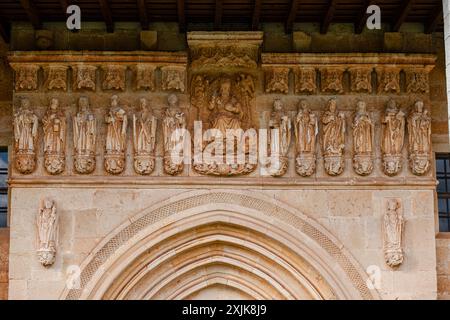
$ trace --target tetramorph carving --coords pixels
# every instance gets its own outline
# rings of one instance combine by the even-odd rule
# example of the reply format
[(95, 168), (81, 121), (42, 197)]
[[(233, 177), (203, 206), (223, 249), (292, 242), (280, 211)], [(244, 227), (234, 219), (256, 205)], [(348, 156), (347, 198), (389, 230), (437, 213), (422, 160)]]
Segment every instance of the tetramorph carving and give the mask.
[(266, 68), (264, 73), (265, 75), (265, 93), (283, 93), (287, 94), (289, 89), (289, 73), (290, 69), (286, 67), (272, 67), (270, 68)]
[(394, 100), (390, 100), (387, 105), (384, 117), (382, 119), (383, 130), (381, 144), (383, 167), (384, 173), (389, 176), (395, 176), (402, 170), (402, 152), (404, 143), (405, 131), (405, 115), (402, 111), (398, 109), (396, 102)]
[(353, 68), (350, 68), (349, 70), (351, 82), (351, 88), (352, 92), (359, 93), (371, 93), (372, 91), (372, 70), (374, 70), (370, 67), (357, 67)]
[(73, 119), (73, 132), (74, 154), (74, 168), (77, 173), (86, 174), (93, 172), (96, 166), (96, 156), (97, 122), (95, 116), (90, 109), (88, 97), (80, 97), (78, 103), (79, 111)]
[(68, 66), (64, 65), (51, 65), (46, 68), (45, 67), (46, 80), (44, 86), (47, 90), (53, 90), (57, 89), (65, 91), (67, 91), (67, 74)]
[(420, 100), (415, 103), (414, 108), (408, 118), (409, 149), (409, 162), (412, 172), (416, 175), (423, 175), (427, 173), (431, 166), (431, 118), (427, 109), (425, 109), (423, 101)]
[(178, 104), (178, 97), (174, 94), (170, 94), (168, 97), (168, 106), (165, 111), (164, 115), (163, 124), (164, 154), (164, 173), (171, 175), (176, 175), (182, 173), (184, 167), (183, 160), (183, 150), (177, 150), (178, 146), (183, 146), (186, 138), (186, 126), (187, 122), (185, 113), (181, 109)]
[(13, 126), (14, 124), (14, 134), (15, 166), (18, 171), (23, 174), (30, 174), (35, 170), (36, 164), (36, 153), (38, 134), (38, 119), (37, 117), (30, 108), (30, 101), (25, 98), (21, 100), (21, 104), (18, 110), (14, 115)]
[(367, 111), (366, 103), (363, 101), (358, 101), (357, 108), (352, 127), (353, 127), (353, 165), (355, 172), (359, 175), (365, 176), (371, 174), (373, 170), (373, 148), (374, 126), (369, 114)]
[(136, 73), (136, 89), (139, 90), (148, 90), (153, 91), (155, 88), (155, 71), (156, 67), (153, 65), (142, 64), (138, 64), (135, 69)]
[(111, 105), (108, 113), (105, 118), (105, 122), (107, 125), (107, 129), (104, 164), (106, 172), (113, 174), (119, 174), (123, 172), (125, 168), (126, 135), (127, 131), (127, 116), (125, 110), (121, 107), (119, 105), (118, 97), (115, 95), (111, 97)]
[(305, 94), (311, 94), (315, 93), (317, 88), (316, 79), (316, 69), (309, 67), (294, 68), (294, 79), (295, 83), (294, 88), (295, 93), (298, 94), (304, 93)]
[(65, 168), (65, 159), (66, 131), (67, 124), (66, 121), (66, 117), (60, 109), (59, 100), (55, 98), (52, 98), (45, 115), (42, 120), (44, 136), (44, 165), (47, 172), (54, 175), (62, 173)]
[(38, 74), (39, 66), (35, 65), (30, 65), (27, 64), (18, 66), (12, 65), (15, 72), (15, 90), (17, 91), (32, 90), (36, 90), (38, 86)]
[(288, 166), (288, 153), (291, 140), (291, 121), (288, 115), (284, 111), (282, 101), (278, 99), (273, 102), (273, 110), (269, 122), (268, 138), (269, 154), (268, 173), (275, 177), (282, 176), (286, 173)]
[(104, 76), (102, 85), (104, 90), (125, 90), (126, 80), (126, 73), (127, 67), (123, 65), (107, 65), (102, 67), (104, 71)]
[(389, 267), (393, 268), (397, 267), (403, 263), (404, 258), (402, 246), (402, 242), (404, 226), (403, 212), (401, 201), (397, 199), (388, 199), (387, 203), (386, 212), (383, 218), (383, 246), (385, 262)]
[(156, 141), (156, 133), (157, 121), (151, 112), (146, 99), (141, 97), (140, 102), (139, 113), (133, 115), (133, 136), (134, 158), (134, 168), (137, 174), (147, 175), (153, 172), (155, 164), (155, 156), (154, 156)]
[(162, 89), (166, 91), (170, 91), (172, 90), (179, 91), (183, 93), (185, 92), (186, 71), (185, 67), (177, 66), (166, 66), (161, 68), (162, 76)]
[(96, 73), (97, 67), (92, 65), (88, 65), (80, 64), (81, 65), (76, 65), (72, 67), (73, 73), (73, 84), (74, 90), (90, 90), (95, 91), (96, 87)]
[(405, 69), (406, 79), (406, 84), (407, 88), (406, 89), (407, 93), (425, 94), (429, 93), (429, 71), (424, 68), (417, 68), (413, 69)]
[(321, 77), (321, 84), (322, 92), (339, 94), (344, 92), (343, 81), (343, 77), (345, 69), (341, 68), (328, 67), (320, 69)]
[(318, 120), (315, 114), (309, 109), (305, 100), (301, 100), (298, 107), (298, 112), (295, 121), (295, 127), (296, 149), (297, 154), (296, 159), (296, 172), (301, 176), (308, 177), (314, 174), (316, 169), (316, 143), (318, 132)]
[(378, 68), (376, 69), (378, 80), (378, 94), (395, 93), (400, 93), (401, 90), (400, 85), (400, 73), (401, 69), (396, 67), (387, 67), (383, 68)]
[(324, 159), (324, 166), (327, 173), (332, 176), (340, 175), (344, 170), (344, 158), (346, 123), (344, 113), (337, 111), (337, 103), (335, 99), (331, 99), (328, 103), (328, 110), (322, 115), (321, 121), (323, 126), (322, 131), (322, 148)]
[(56, 258), (58, 234), (58, 216), (55, 202), (49, 199), (44, 199), (41, 204), (39, 210), (36, 220), (37, 238), (37, 253), (39, 261), (43, 266), (48, 267), (54, 264)]

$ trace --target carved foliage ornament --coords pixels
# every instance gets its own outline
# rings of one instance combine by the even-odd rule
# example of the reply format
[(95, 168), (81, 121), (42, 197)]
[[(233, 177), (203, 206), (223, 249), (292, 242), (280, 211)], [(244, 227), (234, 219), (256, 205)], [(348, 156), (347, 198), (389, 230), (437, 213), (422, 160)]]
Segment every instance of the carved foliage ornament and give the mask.
[(356, 68), (350, 68), (349, 70), (351, 82), (351, 88), (352, 92), (359, 93), (371, 93), (372, 91), (372, 77), (371, 79), (372, 71), (373, 69), (369, 67), (361, 68), (363, 67), (360, 67)]
[(415, 69), (409, 69), (405, 70), (406, 76), (406, 80), (407, 92), (410, 93), (424, 94), (429, 93), (429, 71), (424, 68), (417, 68)]
[(318, 132), (318, 120), (316, 115), (309, 109), (305, 100), (299, 102), (298, 112), (295, 121), (295, 135), (297, 155), (296, 160), (296, 172), (301, 176), (308, 177), (314, 174), (316, 169), (316, 157), (315, 153), (316, 149), (316, 144)]
[(383, 247), (385, 260), (386, 264), (392, 268), (397, 267), (403, 263), (404, 258), (402, 244), (404, 227), (403, 210), (401, 202), (399, 199), (388, 199), (383, 220)]
[(95, 116), (90, 109), (88, 97), (80, 97), (78, 103), (79, 111), (73, 119), (73, 132), (74, 154), (74, 167), (76, 172), (83, 174), (87, 174), (95, 171), (96, 161), (95, 155), (96, 151), (97, 125)]
[(316, 69), (311, 67), (302, 67), (294, 69), (294, 75), (295, 83), (294, 90), (297, 95), (303, 93), (307, 94), (311, 94), (315, 93), (317, 88), (316, 81)]
[(17, 91), (32, 90), (36, 90), (38, 85), (38, 71), (40, 67), (36, 65), (22, 64), (24, 65), (12, 65), (15, 71), (15, 90)]
[(400, 87), (400, 68), (392, 67), (388, 67), (384, 68), (378, 68), (376, 69), (378, 80), (378, 93), (382, 94), (387, 93), (400, 93), (401, 88)]
[(166, 91), (170, 91), (172, 90), (176, 91), (185, 92), (186, 70), (186, 68), (181, 66), (166, 66), (161, 68), (162, 76), (162, 89)]
[(343, 68), (329, 67), (327, 68), (323, 68), (320, 70), (321, 74), (321, 83), (322, 91), (328, 93), (344, 93), (343, 80), (343, 76), (345, 69)]
[(126, 78), (126, 71), (127, 67), (122, 65), (108, 65), (102, 67), (104, 71), (103, 86), (103, 90), (125, 90)]
[(76, 65), (72, 67), (73, 73), (73, 82), (74, 90), (90, 90), (95, 91), (96, 87), (96, 73), (97, 67), (90, 65), (83, 65), (79, 64), (81, 65)]
[(44, 86), (47, 90), (61, 90), (66, 91), (67, 89), (67, 74), (68, 66), (62, 65), (51, 65), (44, 69), (46, 76), (46, 80)]
[(244, 45), (240, 46), (236, 45), (202, 45), (200, 46), (191, 48), (192, 59), (193, 61), (191, 65), (192, 68), (215, 67), (223, 68), (224, 67), (228, 68), (232, 67), (237, 68), (257, 68), (257, 58), (258, 46), (254, 45)]
[(156, 66), (152, 65), (144, 64), (140, 64), (136, 66), (136, 89), (139, 90), (148, 90), (153, 91), (155, 88), (155, 72)]
[(56, 259), (58, 234), (58, 216), (55, 202), (49, 199), (44, 199), (41, 204), (38, 213), (36, 220), (37, 238), (37, 254), (41, 264), (46, 267), (53, 265)]
[(289, 73), (290, 69), (286, 67), (273, 67), (265, 69), (265, 93), (283, 93), (287, 94), (289, 89)]

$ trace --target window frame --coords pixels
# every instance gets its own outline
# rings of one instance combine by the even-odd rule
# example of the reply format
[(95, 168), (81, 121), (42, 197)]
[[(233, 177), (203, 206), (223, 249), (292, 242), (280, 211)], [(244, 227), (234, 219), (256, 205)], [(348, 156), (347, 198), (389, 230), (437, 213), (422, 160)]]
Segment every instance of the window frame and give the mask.
[[(445, 181), (444, 191), (439, 191), (440, 184), (436, 187), (437, 201), (436, 208), (437, 206), (437, 211), (438, 229), (439, 233), (450, 234), (450, 153), (435, 153), (436, 178), (439, 182), (443, 180)], [(444, 171), (438, 171), (438, 160), (444, 161)], [(446, 200), (445, 208), (446, 206), (446, 212), (441, 211), (440, 204), (440, 200)], [(447, 220), (447, 224), (446, 229), (442, 229), (441, 219)]]

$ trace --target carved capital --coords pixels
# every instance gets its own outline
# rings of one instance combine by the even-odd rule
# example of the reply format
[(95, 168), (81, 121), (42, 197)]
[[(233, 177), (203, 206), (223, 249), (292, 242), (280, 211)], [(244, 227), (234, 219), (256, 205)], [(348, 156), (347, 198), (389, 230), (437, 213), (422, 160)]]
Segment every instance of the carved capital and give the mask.
[(312, 67), (300, 67), (294, 69), (294, 80), (295, 84), (294, 86), (294, 90), (296, 94), (303, 94), (301, 93), (311, 94), (315, 93), (317, 88), (316, 81), (316, 69)]
[(73, 90), (90, 90), (95, 91), (96, 87), (96, 74), (97, 66), (80, 64), (72, 67), (73, 71)]
[(108, 65), (101, 68), (104, 70), (103, 82), (102, 86), (104, 90), (125, 90), (126, 71), (127, 67), (123, 65)]
[(11, 64), (15, 72), (15, 91), (27, 91), (36, 90), (38, 86), (38, 71), (40, 67), (34, 64)]
[(425, 94), (429, 93), (429, 73), (428, 69), (424, 68), (410, 68), (405, 70), (406, 76), (406, 89), (407, 93), (412, 93)]
[(287, 94), (289, 89), (289, 73), (290, 69), (286, 67), (269, 67), (264, 69), (265, 79), (265, 93), (283, 93)]
[(373, 67), (354, 67), (349, 69), (350, 76), (351, 82), (351, 88), (352, 92), (359, 93), (372, 93), (372, 78), (371, 78)]
[(165, 91), (169, 91), (173, 90), (183, 92), (185, 92), (186, 72), (186, 68), (183, 66), (166, 66), (161, 68), (162, 76), (162, 89)]
[(45, 78), (46, 78), (44, 86), (47, 90), (60, 90), (67, 91), (67, 74), (68, 66), (64, 65), (50, 65), (44, 68)]
[(138, 64), (135, 69), (136, 71), (136, 89), (139, 90), (145, 90), (154, 91), (155, 87), (155, 71), (156, 67), (155, 65), (147, 64)]
[(344, 92), (343, 81), (343, 76), (345, 69), (337, 67), (328, 67), (320, 69), (321, 77), (321, 86), (322, 92), (331, 93), (335, 93), (335, 94)]
[(400, 73), (401, 69), (396, 67), (383, 67), (376, 69), (378, 80), (378, 93), (382, 94), (385, 93), (400, 93), (401, 90), (400, 85)]

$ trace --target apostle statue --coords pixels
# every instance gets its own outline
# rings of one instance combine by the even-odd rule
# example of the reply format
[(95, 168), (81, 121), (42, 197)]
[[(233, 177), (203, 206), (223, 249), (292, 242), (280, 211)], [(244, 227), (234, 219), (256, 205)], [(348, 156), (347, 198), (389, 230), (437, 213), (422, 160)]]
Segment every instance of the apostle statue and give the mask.
[(316, 148), (316, 143), (318, 132), (318, 120), (316, 116), (308, 107), (306, 100), (301, 100), (298, 107), (298, 112), (295, 121), (295, 127), (296, 149), (297, 153), (296, 162), (296, 170), (298, 174), (304, 177), (310, 176), (315, 172), (316, 164), (316, 158), (315, 154)]
[[(186, 131), (186, 124), (187, 122), (185, 113), (181, 109), (178, 104), (178, 98), (174, 93), (168, 96), (168, 106), (164, 113), (163, 126), (164, 148), (164, 169), (167, 174), (174, 175), (181, 173), (183, 169), (183, 164), (181, 160), (182, 156), (178, 151), (178, 146), (184, 146)], [(172, 153), (176, 152), (176, 156)]]
[(118, 96), (115, 95), (111, 97), (111, 106), (105, 118), (105, 122), (107, 125), (106, 142), (105, 167), (106, 171), (112, 174), (118, 174), (124, 171), (125, 165), (126, 134), (127, 130), (127, 116), (125, 111), (119, 104)]
[(37, 243), (38, 241), (37, 251), (40, 263), (46, 267), (51, 266), (55, 262), (56, 254), (56, 248), (58, 233), (58, 219), (55, 202), (49, 199), (43, 199), (36, 221), (37, 231)]
[(353, 147), (354, 151), (353, 160), (353, 165), (356, 173), (363, 176), (368, 175), (373, 171), (373, 148), (374, 126), (369, 114), (367, 111), (366, 103), (360, 100), (357, 104), (357, 109), (352, 126), (353, 128)]
[(419, 175), (423, 175), (429, 171), (431, 158), (431, 118), (427, 109), (425, 109), (423, 101), (420, 100), (415, 103), (413, 111), (408, 118), (409, 147), (410, 159), (410, 166), (414, 174)]
[(140, 174), (150, 174), (154, 168), (154, 154), (156, 142), (156, 135), (157, 121), (149, 108), (147, 99), (141, 97), (140, 102), (139, 113), (133, 115), (133, 134), (134, 156), (134, 163), (135, 171)]
[(402, 167), (402, 152), (404, 143), (405, 131), (405, 115), (402, 111), (398, 109), (396, 102), (394, 100), (390, 100), (387, 104), (385, 114), (382, 120), (383, 129), (382, 134), (381, 145), (383, 161), (383, 169), (386, 175), (390, 176), (394, 176), (398, 174)]
[(18, 110), (14, 115), (13, 123), (14, 129), (14, 138), (15, 160), (15, 166), (18, 171), (23, 174), (27, 174), (31, 173), (35, 170), (36, 162), (36, 152), (38, 133), (38, 118), (30, 108), (30, 101), (25, 98), (21, 100), (21, 104)]
[(65, 165), (65, 155), (66, 133), (66, 117), (60, 109), (59, 100), (55, 98), (52, 98), (49, 106), (43, 119), (42, 119), (44, 135), (44, 162), (46, 170), (51, 174), (58, 174), (64, 171)]

